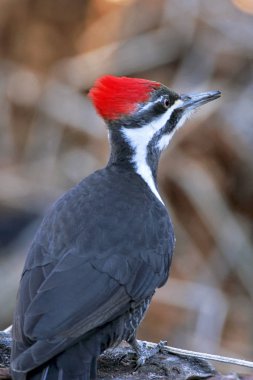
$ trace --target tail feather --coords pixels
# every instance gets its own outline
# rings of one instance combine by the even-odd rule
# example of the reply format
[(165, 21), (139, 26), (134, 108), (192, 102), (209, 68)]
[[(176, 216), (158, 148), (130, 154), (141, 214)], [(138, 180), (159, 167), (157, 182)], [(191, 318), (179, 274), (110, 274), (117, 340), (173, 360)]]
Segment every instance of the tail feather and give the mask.
[[(121, 323), (116, 326), (109, 324), (99, 331), (99, 334), (95, 332), (85, 339), (68, 346), (68, 344), (73, 343), (73, 338), (66, 339), (59, 344), (55, 341), (42, 340), (36, 342), (31, 346), (24, 349), (16, 350), (11, 364), (13, 380), (92, 380), (96, 379), (97, 367), (97, 357), (106, 349), (112, 345), (116, 340), (114, 332), (115, 330), (119, 331), (123, 330), (124, 322), (124, 318)], [(60, 347), (63, 351), (59, 352)]]
[(52, 363), (42, 370), (38, 371), (32, 371), (28, 373), (27, 378), (26, 380), (90, 380), (90, 367), (89, 367), (86, 372), (84, 367), (84, 369), (82, 375), (77, 375), (77, 376), (74, 374), (72, 375), (68, 373), (64, 372), (62, 368), (57, 368), (55, 364), (53, 363)]
[(42, 368), (37, 368), (33, 370), (26, 374), (24, 373), (12, 373), (13, 377), (12, 378), (16, 380), (92, 380), (96, 379), (96, 370), (92, 367), (90, 363), (87, 363), (82, 369), (82, 374), (71, 374), (65, 371), (61, 368), (57, 368), (55, 364), (52, 363), (46, 367)]
[(56, 356), (48, 362), (42, 365), (27, 372), (16, 371), (12, 369), (12, 376), (13, 380), (91, 380), (96, 379), (97, 369), (97, 356), (92, 356), (89, 351), (85, 350), (83, 345), (80, 343), (75, 345), (69, 349), (60, 354)]

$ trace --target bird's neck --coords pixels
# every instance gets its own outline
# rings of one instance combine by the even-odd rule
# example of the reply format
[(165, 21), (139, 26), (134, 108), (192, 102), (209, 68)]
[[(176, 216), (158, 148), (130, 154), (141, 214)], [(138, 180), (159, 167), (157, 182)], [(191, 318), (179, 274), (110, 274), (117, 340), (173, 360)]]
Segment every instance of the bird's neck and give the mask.
[(158, 199), (162, 202), (161, 198), (158, 192), (157, 183), (157, 172), (160, 152), (157, 148), (153, 147), (145, 137), (136, 138), (136, 133), (132, 133), (130, 129), (126, 130), (117, 130), (109, 130), (109, 136), (111, 148), (111, 153), (108, 165), (115, 165), (123, 167), (135, 172), (140, 175)]

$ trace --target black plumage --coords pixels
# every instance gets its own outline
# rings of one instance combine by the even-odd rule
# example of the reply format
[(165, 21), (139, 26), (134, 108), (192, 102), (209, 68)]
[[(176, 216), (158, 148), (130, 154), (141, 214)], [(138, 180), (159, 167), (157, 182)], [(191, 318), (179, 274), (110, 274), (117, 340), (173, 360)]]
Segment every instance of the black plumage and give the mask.
[(46, 216), (35, 238), (28, 255), (22, 276), (19, 292), (13, 333), (14, 337), (12, 370), (14, 379), (43, 379), (42, 374), (47, 375), (46, 379), (81, 379), (89, 379), (88, 373), (95, 376), (96, 358), (104, 349), (125, 339), (130, 340), (139, 324), (155, 290), (166, 281), (174, 245), (174, 236), (172, 226), (166, 210), (139, 175), (121, 165), (112, 164), (104, 169), (96, 172), (77, 185), (56, 202)]
[(14, 380), (88, 380), (96, 378), (96, 360), (102, 351), (125, 340), (133, 344), (137, 327), (141, 321), (156, 289), (162, 286), (167, 280), (174, 247), (174, 232), (169, 216), (157, 190), (156, 174), (160, 155), (180, 123), (194, 108), (220, 96), (218, 91), (188, 96), (180, 96), (158, 83), (144, 80), (106, 76), (98, 81), (91, 93), (91, 97), (99, 113), (107, 120), (111, 145), (111, 156), (105, 168), (92, 174), (60, 198), (53, 206), (44, 219), (35, 237), (28, 255), (22, 275), (13, 326), (13, 340), (11, 370)]

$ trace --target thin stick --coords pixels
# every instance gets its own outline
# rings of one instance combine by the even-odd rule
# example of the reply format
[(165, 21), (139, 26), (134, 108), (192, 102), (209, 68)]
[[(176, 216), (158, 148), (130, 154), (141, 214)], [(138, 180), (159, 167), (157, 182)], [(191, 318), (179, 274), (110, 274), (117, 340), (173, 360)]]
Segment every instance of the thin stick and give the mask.
[[(222, 362), (239, 366), (250, 367), (248, 368), (253, 368), (253, 362), (241, 359), (233, 358), (217, 355), (205, 353), (197, 352), (189, 350), (182, 349), (169, 346), (162, 346), (162, 351), (169, 353), (191, 357), (194, 357), (207, 360), (211, 360), (215, 361)], [(145, 343), (149, 346), (155, 349), (156, 345), (157, 344), (148, 342), (143, 342)]]

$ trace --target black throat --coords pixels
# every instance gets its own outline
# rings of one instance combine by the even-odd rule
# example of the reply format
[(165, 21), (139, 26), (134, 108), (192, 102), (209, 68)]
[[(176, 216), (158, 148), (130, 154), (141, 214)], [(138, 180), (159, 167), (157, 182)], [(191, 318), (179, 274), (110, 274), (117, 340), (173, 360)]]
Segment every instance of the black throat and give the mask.
[(116, 165), (120, 166), (134, 170), (133, 158), (135, 153), (133, 149), (128, 143), (124, 137), (120, 129), (112, 128), (114, 129), (109, 129), (109, 137), (111, 149), (108, 165)]

